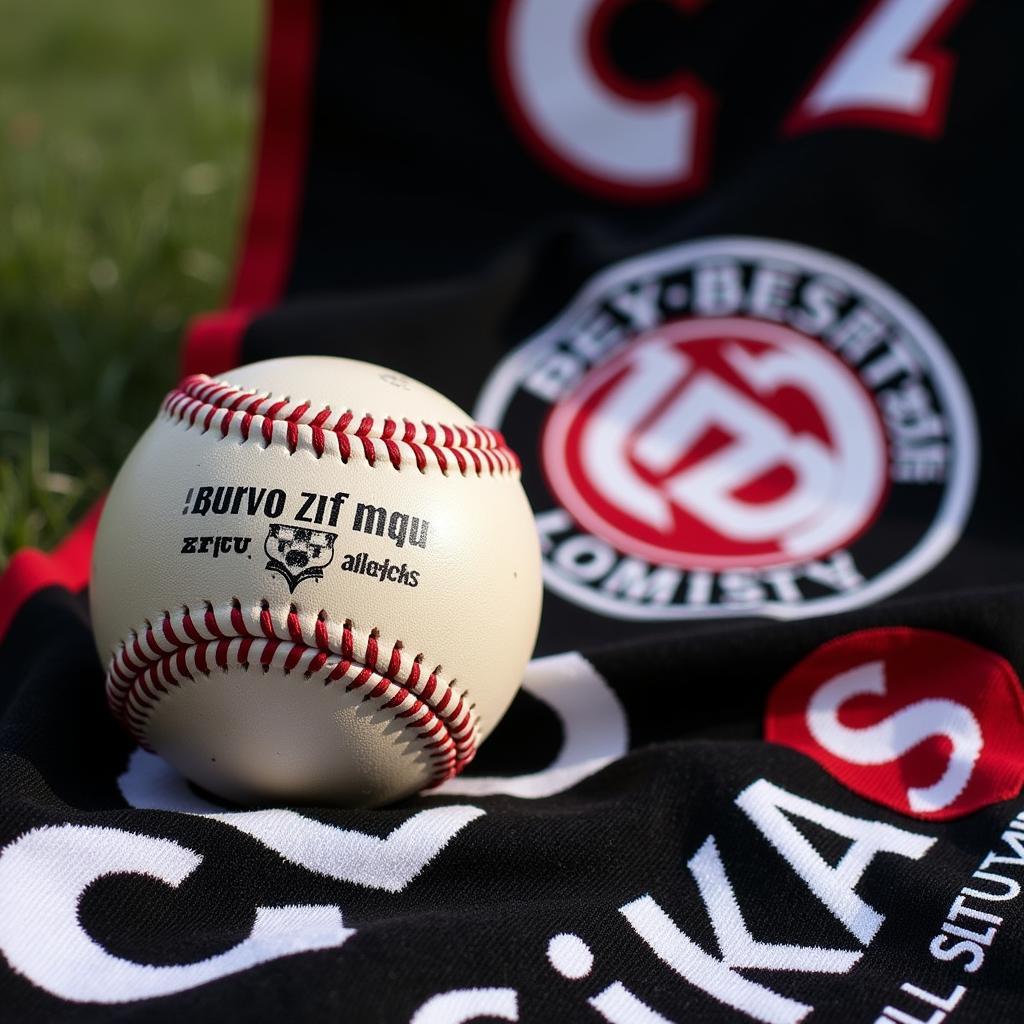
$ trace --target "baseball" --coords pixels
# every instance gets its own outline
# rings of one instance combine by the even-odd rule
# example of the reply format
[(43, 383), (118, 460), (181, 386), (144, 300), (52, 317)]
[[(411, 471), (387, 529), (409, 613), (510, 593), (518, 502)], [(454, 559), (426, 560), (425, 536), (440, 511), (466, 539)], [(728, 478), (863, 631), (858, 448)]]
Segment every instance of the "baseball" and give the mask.
[(107, 667), (106, 694), (113, 713), (142, 746), (161, 755), (197, 784), (230, 801), (246, 804), (276, 802), (371, 806), (395, 800), (452, 777), (466, 765), (512, 701), (537, 636), (541, 597), (539, 546), (515, 457), (498, 433), (475, 424), (462, 410), (431, 388), (380, 366), (341, 358), (293, 357), (250, 364), (218, 377), (190, 376), (172, 391), (118, 474), (106, 501), (94, 549), (89, 601), (97, 645)]

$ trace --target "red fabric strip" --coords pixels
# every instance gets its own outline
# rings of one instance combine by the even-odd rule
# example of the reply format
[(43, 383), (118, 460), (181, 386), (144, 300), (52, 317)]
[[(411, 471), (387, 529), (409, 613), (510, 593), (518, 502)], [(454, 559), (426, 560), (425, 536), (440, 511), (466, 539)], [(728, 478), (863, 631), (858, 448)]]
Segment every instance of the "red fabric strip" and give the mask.
[(48, 554), (35, 549), (23, 549), (14, 554), (0, 579), (0, 641), (2, 641), (11, 622), (21, 607), (33, 594), (46, 587), (60, 586), (75, 593), (84, 589), (88, 582), (92, 547), (103, 502), (101, 498), (53, 552)]
[(255, 180), (243, 245), (229, 307), (262, 308), (277, 302), (285, 292), (300, 212), (307, 158), (315, 62), (318, 4), (315, 0), (271, 0), (264, 61), (263, 110)]

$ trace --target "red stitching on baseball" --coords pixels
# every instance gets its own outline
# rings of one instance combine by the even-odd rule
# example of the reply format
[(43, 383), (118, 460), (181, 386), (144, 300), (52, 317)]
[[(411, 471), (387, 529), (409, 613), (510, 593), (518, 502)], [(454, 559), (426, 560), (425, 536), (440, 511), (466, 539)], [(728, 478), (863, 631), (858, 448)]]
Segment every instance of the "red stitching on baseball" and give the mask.
[(147, 621), (140, 630), (133, 630), (119, 646), (109, 663), (106, 680), (107, 700), (115, 716), (145, 749), (148, 714), (164, 693), (199, 674), (210, 676), (211, 662), (225, 672), (231, 667), (274, 666), (286, 674), (301, 672), (306, 679), (321, 678), (325, 686), (344, 680), (346, 693), (365, 688), (363, 699), (376, 701), (409, 729), (414, 729), (431, 761), (429, 785), (434, 786), (459, 773), (476, 755), (478, 717), (451, 683), (443, 680), (437, 667), (424, 678), (422, 653), (409, 657), (401, 641), (395, 641), (389, 651), (374, 629), (363, 642), (348, 619), (339, 629), (321, 609), (310, 630), (293, 604), (282, 619), (265, 599), (258, 607), (244, 609), (237, 600), (226, 608), (215, 609), (207, 602), (199, 615), (184, 607), (177, 613), (164, 612), (157, 626)]
[(283, 443), (290, 453), (308, 445), (319, 459), (335, 450), (343, 463), (359, 453), (371, 467), (382, 458), (399, 470), (407, 459), (413, 460), (420, 472), (426, 472), (432, 461), (445, 476), (453, 462), (462, 475), (502, 474), (519, 471), (519, 460), (498, 431), (475, 424), (456, 426), (403, 420), (401, 430), (397, 421), (391, 418), (377, 419), (367, 414), (358, 419), (351, 409), (336, 415), (329, 406), (315, 410), (308, 401), (291, 402), (286, 398), (273, 398), (270, 394), (241, 389), (203, 374), (188, 376), (166, 396), (161, 408), (171, 418), (206, 432), (216, 429), (223, 438), (233, 433), (243, 441), (259, 438), (265, 447)]

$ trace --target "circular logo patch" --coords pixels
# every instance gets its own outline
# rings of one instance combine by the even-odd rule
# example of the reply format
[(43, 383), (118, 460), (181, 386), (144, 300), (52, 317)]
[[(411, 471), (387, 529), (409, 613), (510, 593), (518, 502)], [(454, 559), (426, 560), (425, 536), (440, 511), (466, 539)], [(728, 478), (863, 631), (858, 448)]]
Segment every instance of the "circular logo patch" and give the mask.
[(508, 357), (493, 373), (476, 408), (479, 419), (499, 427), (518, 451), (540, 450), (539, 471), (524, 474), (542, 540), (546, 584), (564, 598), (601, 613), (627, 619), (670, 619), (751, 614), (786, 618), (839, 611), (878, 600), (926, 573), (956, 543), (974, 497), (977, 436), (971, 404), (958, 371), (937, 335), (917, 311), (880, 281), (849, 263), (805, 247), (759, 239), (723, 238), (689, 243), (627, 261), (594, 278), (558, 319)]
[(584, 384), (555, 404), (542, 438), (543, 463), (556, 496), (575, 520), (630, 554), (682, 568), (778, 565), (826, 555), (851, 541), (872, 521), (887, 487), (886, 441), (877, 409), (855, 375), (829, 351), (782, 325), (735, 317), (675, 321), (637, 337), (622, 353), (588, 375)]
[(852, 791), (907, 815), (924, 819), (951, 819), (1017, 795), (1024, 783), (1024, 763), (1019, 756), (1024, 742), (1024, 709), (1020, 680), (1007, 661), (982, 647), (945, 633), (909, 628), (864, 630), (826, 643), (802, 661), (777, 684), (767, 701), (765, 738), (806, 753)]

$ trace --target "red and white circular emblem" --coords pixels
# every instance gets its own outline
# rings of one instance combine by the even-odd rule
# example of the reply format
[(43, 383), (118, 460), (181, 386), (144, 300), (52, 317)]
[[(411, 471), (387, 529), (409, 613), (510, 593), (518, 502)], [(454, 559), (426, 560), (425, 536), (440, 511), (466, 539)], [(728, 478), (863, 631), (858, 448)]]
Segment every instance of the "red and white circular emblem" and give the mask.
[(945, 633), (901, 627), (863, 630), (826, 643), (798, 664), (773, 689), (766, 706), (765, 739), (805, 752), (853, 792), (907, 815), (923, 819), (949, 820), (1017, 795), (1024, 784), (1024, 705), (1019, 677), (1005, 659), (973, 643)]
[(496, 366), (476, 406), (478, 420), (499, 428), (519, 452), (541, 455), (525, 462), (523, 480), (537, 517), (546, 587), (558, 597), (605, 616), (642, 622), (757, 615), (785, 619), (839, 612), (879, 600), (911, 584), (937, 565), (957, 542), (973, 503), (977, 472), (977, 433), (971, 400), (956, 364), (928, 320), (891, 287), (860, 267), (818, 250), (778, 240), (726, 237), (695, 240), (624, 260), (592, 278), (555, 319)]
[(621, 550), (657, 563), (688, 568), (720, 568), (780, 565), (818, 557), (847, 545), (871, 524), (888, 484), (886, 442), (880, 418), (868, 392), (843, 362), (822, 345), (781, 324), (734, 317), (674, 321), (641, 335), (554, 406), (542, 437), (542, 458), (553, 492), (576, 521)]

